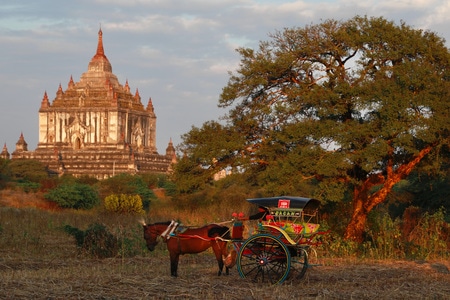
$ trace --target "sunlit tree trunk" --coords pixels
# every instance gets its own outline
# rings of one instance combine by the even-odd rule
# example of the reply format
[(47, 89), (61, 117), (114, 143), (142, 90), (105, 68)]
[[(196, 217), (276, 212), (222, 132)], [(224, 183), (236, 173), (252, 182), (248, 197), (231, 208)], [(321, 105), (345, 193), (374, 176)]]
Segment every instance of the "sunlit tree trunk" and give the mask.
[[(362, 242), (368, 215), (378, 204), (383, 203), (395, 184), (409, 175), (414, 168), (431, 150), (434, 146), (428, 146), (420, 151), (417, 156), (406, 164), (402, 165), (394, 170), (392, 162), (387, 168), (387, 175), (385, 176), (379, 174), (371, 175), (362, 185), (355, 188), (353, 198), (353, 211), (351, 219), (344, 234), (344, 238), (358, 242)], [(370, 189), (375, 186), (382, 184), (382, 187), (376, 192), (372, 194), (369, 193)]]

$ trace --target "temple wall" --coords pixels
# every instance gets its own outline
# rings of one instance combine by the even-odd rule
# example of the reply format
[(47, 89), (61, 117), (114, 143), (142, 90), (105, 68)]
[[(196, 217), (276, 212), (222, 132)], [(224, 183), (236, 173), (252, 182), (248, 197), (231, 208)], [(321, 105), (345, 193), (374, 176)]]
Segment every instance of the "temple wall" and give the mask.
[(82, 74), (79, 82), (74, 82), (72, 76), (65, 91), (60, 84), (53, 101), (49, 101), (46, 91), (42, 100), (39, 112), (39, 137), (37, 149), (33, 151), (28, 151), (22, 135), (16, 146), (16, 150), (11, 155), (13, 159), (23, 158), (36, 159), (42, 162), (50, 169), (61, 174), (65, 173), (77, 176), (88, 175), (103, 179), (119, 173), (154, 172), (168, 172), (174, 159), (175, 151), (170, 141), (166, 155), (159, 155), (156, 148), (156, 118), (150, 98), (146, 109), (143, 105), (137, 89), (135, 94), (131, 94), (128, 80), (123, 87), (112, 72), (112, 67), (104, 53), (101, 29), (100, 29), (96, 53), (89, 63), (87, 72)]

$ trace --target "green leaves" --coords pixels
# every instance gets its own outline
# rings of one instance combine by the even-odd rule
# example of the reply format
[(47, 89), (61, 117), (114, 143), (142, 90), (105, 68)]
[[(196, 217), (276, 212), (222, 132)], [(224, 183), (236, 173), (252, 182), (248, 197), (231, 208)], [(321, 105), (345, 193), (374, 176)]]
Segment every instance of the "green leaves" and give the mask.
[[(370, 200), (370, 185), (389, 183), (385, 188), (390, 191), (393, 183), (408, 175), (412, 167), (418, 165), (417, 154), (433, 145), (433, 151), (438, 151), (438, 144), (448, 144), (450, 128), (450, 82), (450, 56), (442, 38), (433, 33), (414, 29), (403, 23), (398, 25), (383, 18), (370, 18), (358, 16), (346, 21), (326, 20), (320, 24), (297, 28), (288, 28), (270, 35), (271, 40), (261, 42), (258, 49), (241, 48), (237, 50), (242, 59), (239, 68), (231, 76), (220, 97), (218, 105), (229, 110), (224, 117), (225, 126), (213, 121), (206, 122), (202, 128), (194, 128), (183, 136), (184, 161), (175, 172), (177, 179), (188, 178), (190, 191), (200, 188), (210, 182), (217, 171), (229, 167), (253, 179), (254, 186), (265, 187), (270, 193), (301, 192), (313, 184), (325, 201), (337, 201), (352, 189), (361, 189), (358, 195)], [(372, 176), (377, 177), (372, 181), (367, 179)]]
[(106, 197), (111, 194), (115, 194), (138, 195), (141, 197), (144, 209), (148, 210), (150, 205), (151, 200), (156, 198), (154, 192), (150, 189), (148, 185), (141, 176), (136, 176), (128, 174), (120, 174), (113, 177), (104, 180), (100, 182), (100, 190), (102, 198)]
[(87, 209), (85, 210), (90, 209), (94, 207), (99, 204), (99, 199), (97, 191), (90, 186), (85, 184), (73, 183), (75, 184), (64, 184), (57, 187), (51, 190), (44, 196), (47, 200), (55, 202), (62, 208)]
[(30, 159), (17, 159), (11, 160), (8, 164), (8, 168), (13, 180), (22, 180), (34, 182), (39, 182), (44, 179), (48, 177), (48, 175), (44, 165), (40, 162), (36, 160)]

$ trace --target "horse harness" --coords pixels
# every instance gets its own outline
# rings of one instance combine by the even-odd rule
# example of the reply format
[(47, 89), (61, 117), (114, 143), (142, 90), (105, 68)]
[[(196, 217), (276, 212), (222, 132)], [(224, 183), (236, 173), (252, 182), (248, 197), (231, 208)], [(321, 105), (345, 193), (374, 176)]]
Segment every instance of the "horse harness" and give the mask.
[(172, 236), (174, 235), (174, 231), (178, 228), (179, 224), (179, 223), (173, 220), (172, 220), (170, 224), (168, 226), (165, 231), (160, 234), (160, 235), (166, 242)]
[(172, 237), (176, 237), (177, 239), (179, 251), (181, 252), (181, 248), (180, 239), (183, 238), (193, 238), (200, 239), (206, 241), (211, 241), (213, 238), (217, 244), (219, 240), (223, 240), (223, 238), (222, 237), (206, 238), (199, 235), (183, 235), (182, 233), (189, 229), (183, 226), (179, 223), (173, 220), (171, 222), (166, 229), (160, 235), (163, 239), (163, 241), (167, 243), (170, 238)]

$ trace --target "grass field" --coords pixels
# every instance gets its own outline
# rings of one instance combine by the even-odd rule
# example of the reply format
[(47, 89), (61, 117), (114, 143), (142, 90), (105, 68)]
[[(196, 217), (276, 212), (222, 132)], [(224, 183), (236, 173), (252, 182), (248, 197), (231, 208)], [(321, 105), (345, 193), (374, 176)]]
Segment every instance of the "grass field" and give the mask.
[(311, 268), (301, 281), (274, 286), (262, 286), (239, 277), (234, 267), (229, 276), (216, 276), (216, 264), (210, 254), (184, 255), (180, 261), (179, 278), (169, 277), (169, 261), (166, 253), (162, 250), (150, 256), (121, 259), (117, 258), (99, 260), (83, 258), (56, 258), (50, 254), (48, 259), (35, 259), (31, 257), (13, 258), (2, 255), (0, 262), (0, 279), (1, 299), (450, 299), (450, 276), (444, 263), (392, 261), (359, 261), (342, 259), (336, 260), (324, 260), (325, 265)]
[[(325, 253), (319, 253), (318, 265), (310, 268), (302, 280), (295, 280), (274, 286), (260, 285), (239, 277), (235, 266), (229, 276), (217, 276), (217, 263), (210, 251), (195, 255), (181, 256), (177, 278), (171, 278), (169, 270), (169, 257), (164, 244), (159, 244), (154, 252), (149, 252), (145, 247), (139, 217), (106, 214), (96, 211), (82, 212), (69, 210), (63, 211), (51, 211), (27, 207), (10, 207), (0, 201), (0, 299), (259, 299), (444, 299), (450, 299), (450, 263), (446, 261), (412, 261), (359, 259), (354, 257), (331, 258)], [(116, 257), (100, 259), (89, 256), (78, 249), (73, 237), (64, 232), (63, 227), (69, 225), (84, 229), (93, 222), (103, 223), (121, 242), (121, 247)], [(208, 222), (203, 218), (197, 222)], [(165, 218), (161, 214), (156, 218)]]

